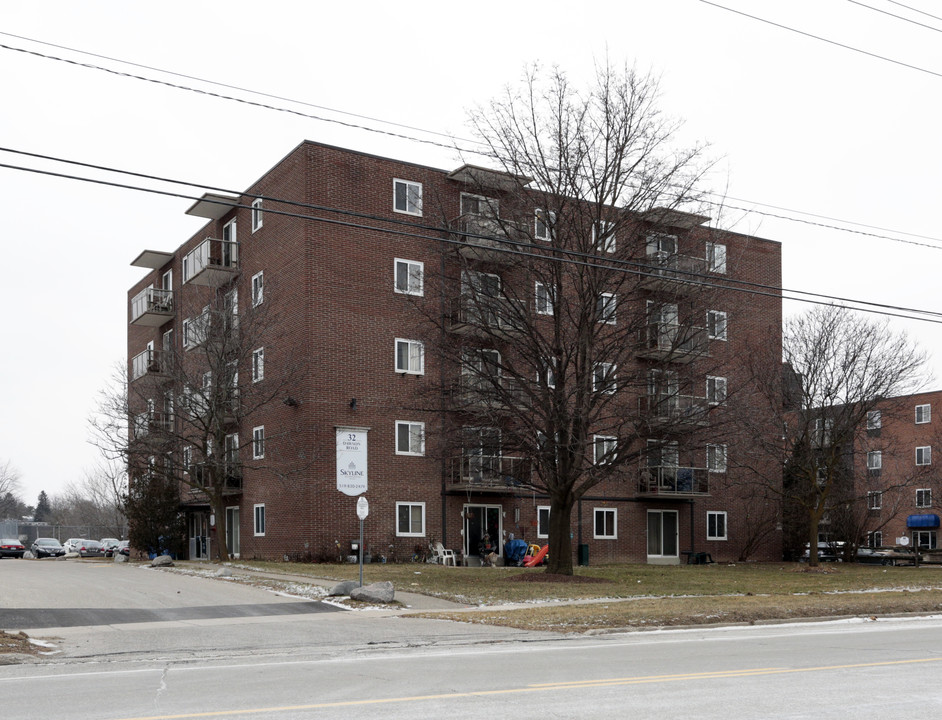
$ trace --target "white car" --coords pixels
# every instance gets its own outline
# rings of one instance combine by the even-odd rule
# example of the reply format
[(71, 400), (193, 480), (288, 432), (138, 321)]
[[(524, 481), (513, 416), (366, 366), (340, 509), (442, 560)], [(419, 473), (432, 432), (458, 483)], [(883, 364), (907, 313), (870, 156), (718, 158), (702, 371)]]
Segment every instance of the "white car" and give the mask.
[(67, 553), (79, 553), (79, 550), (86, 541), (85, 539), (81, 538), (69, 538), (62, 544)]

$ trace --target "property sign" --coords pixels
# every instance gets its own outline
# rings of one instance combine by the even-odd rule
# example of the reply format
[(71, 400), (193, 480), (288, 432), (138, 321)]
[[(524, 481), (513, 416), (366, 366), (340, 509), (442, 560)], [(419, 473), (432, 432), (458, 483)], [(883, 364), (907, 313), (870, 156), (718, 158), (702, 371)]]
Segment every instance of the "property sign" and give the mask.
[(348, 496), (357, 496), (366, 492), (368, 488), (367, 441), (367, 431), (362, 428), (337, 427), (336, 432), (336, 451), (337, 489)]
[(367, 499), (364, 497), (359, 497), (357, 503), (356, 508), (356, 512), (358, 517), (361, 521), (368, 517), (369, 511), (369, 505)]

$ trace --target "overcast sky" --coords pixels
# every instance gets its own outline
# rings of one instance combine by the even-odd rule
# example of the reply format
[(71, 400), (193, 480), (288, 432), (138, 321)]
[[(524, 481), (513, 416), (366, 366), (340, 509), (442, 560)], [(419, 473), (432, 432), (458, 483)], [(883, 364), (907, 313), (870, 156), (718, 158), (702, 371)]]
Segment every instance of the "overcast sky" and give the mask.
[[(0, 76), (3, 90), (0, 118), (0, 163), (197, 195), (203, 192), (11, 154), (23, 151), (238, 191), (250, 184), (305, 138), (448, 169), (461, 163), (453, 151), (396, 135), (450, 143), (424, 130), (467, 138), (466, 110), (518, 82), (526, 63), (556, 64), (582, 85), (599, 62), (630, 63), (661, 76), (663, 110), (685, 120), (684, 139), (709, 141), (720, 162), (714, 189), (726, 197), (725, 226), (782, 242), (786, 289), (933, 311), (942, 237), (938, 224), (938, 176), (942, 163), (938, 127), (942, 79), (942, 11), (927, 0), (793, 0), (784, 4), (720, 0), (725, 9), (701, 0), (443, 3), (235, 1), (138, 3), (57, 1), (4, 3), (0, 29)], [(0, 238), (4, 352), (0, 353), (0, 465), (8, 459), (20, 472), (23, 499), (33, 504), (40, 490), (57, 495), (97, 464), (97, 452), (88, 442), (88, 417), (126, 352), (126, 292), (145, 272), (128, 264), (143, 248), (173, 250), (203, 224), (183, 213), (193, 201), (0, 167), (4, 217)], [(942, 353), (942, 329), (939, 324), (892, 319), (892, 326), (912, 332), (939, 363)], [(217, 97), (221, 94), (314, 116), (310, 118)]]

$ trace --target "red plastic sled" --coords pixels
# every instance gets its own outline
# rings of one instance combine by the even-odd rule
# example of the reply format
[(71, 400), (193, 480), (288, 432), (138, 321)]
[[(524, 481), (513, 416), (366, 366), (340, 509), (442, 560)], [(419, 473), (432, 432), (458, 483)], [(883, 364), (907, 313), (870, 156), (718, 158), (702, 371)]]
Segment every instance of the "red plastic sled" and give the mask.
[(549, 551), (549, 545), (545, 544), (537, 554), (526, 558), (523, 564), (526, 567), (533, 567), (540, 564)]

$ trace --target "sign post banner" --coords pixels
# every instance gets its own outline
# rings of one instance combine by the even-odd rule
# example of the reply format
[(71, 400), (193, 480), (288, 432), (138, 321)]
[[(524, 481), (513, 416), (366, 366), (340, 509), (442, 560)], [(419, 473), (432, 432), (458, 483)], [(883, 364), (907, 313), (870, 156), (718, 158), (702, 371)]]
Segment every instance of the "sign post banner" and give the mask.
[(340, 492), (350, 496), (357, 496), (366, 492), (368, 488), (367, 430), (362, 428), (336, 427), (336, 454), (337, 488)]

